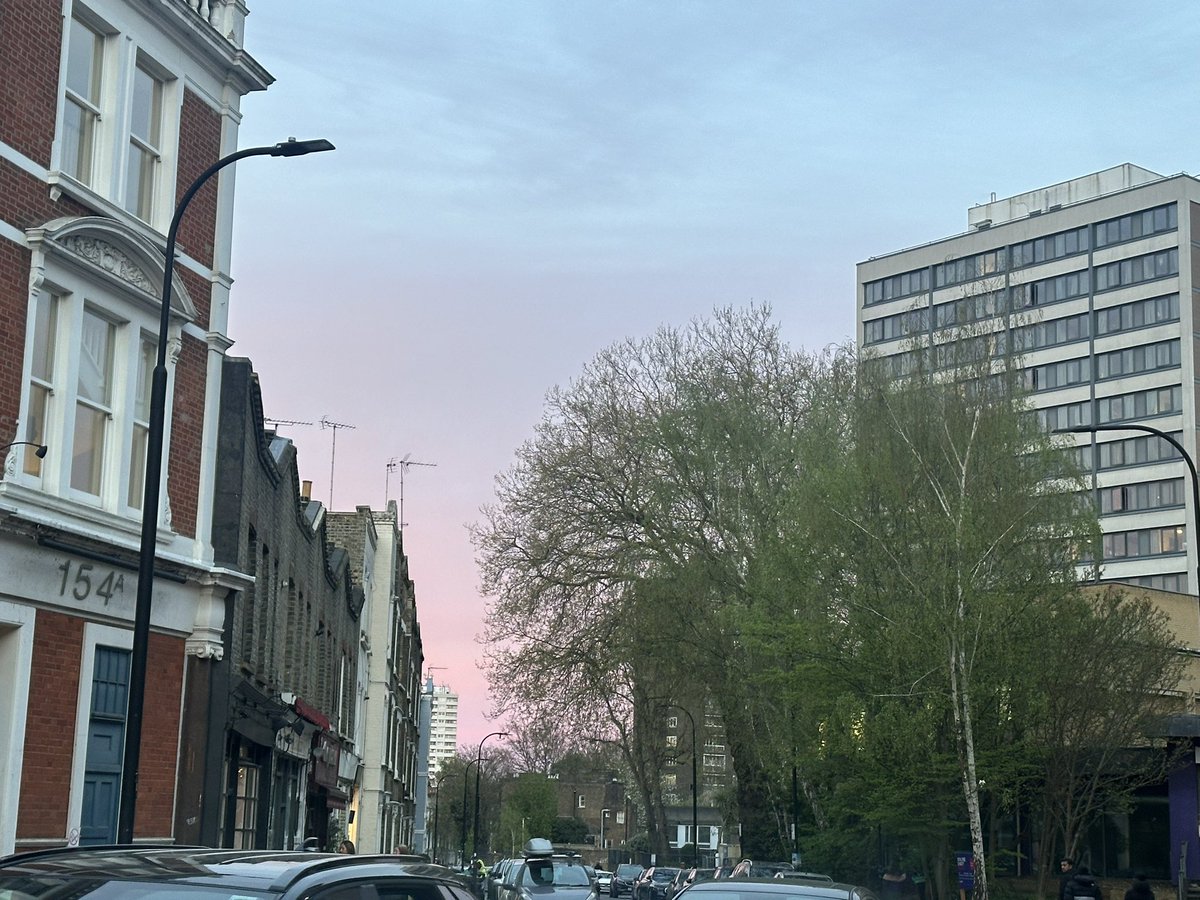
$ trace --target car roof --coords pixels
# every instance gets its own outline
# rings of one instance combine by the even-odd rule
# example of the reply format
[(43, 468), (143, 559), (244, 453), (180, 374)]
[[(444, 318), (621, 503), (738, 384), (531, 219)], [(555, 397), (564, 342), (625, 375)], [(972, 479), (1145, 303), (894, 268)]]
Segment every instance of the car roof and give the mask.
[(874, 896), (869, 889), (856, 885), (818, 880), (762, 878), (756, 877), (694, 882), (677, 895), (699, 893), (711, 894), (716, 893), (735, 896), (746, 894), (763, 895), (799, 896), (834, 900), (851, 896), (869, 898)]
[(273, 850), (237, 850), (171, 846), (138, 846), (57, 848), (14, 855), (0, 859), (0, 880), (12, 876), (91, 877), (98, 873), (115, 880), (136, 881), (177, 881), (198, 884), (219, 884), (265, 891), (282, 891), (311, 874), (351, 868), (354, 876), (406, 876), (417, 879), (462, 885), (461, 881), (445, 867), (424, 862), (399, 861), (392, 855), (352, 855)]

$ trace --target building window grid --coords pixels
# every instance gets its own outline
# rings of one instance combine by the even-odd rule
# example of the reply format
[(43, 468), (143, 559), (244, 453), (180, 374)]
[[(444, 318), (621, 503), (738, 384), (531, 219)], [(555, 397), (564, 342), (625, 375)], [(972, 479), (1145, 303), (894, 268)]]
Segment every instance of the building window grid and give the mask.
[(930, 287), (930, 270), (926, 267), (864, 284), (864, 305), (872, 305), (929, 291)]
[(1188, 580), (1187, 575), (1179, 573), (1138, 576), (1118, 579), (1118, 583), (1122, 583), (1176, 593), (1188, 593)]
[(1177, 228), (1177, 207), (1175, 203), (1165, 205), (1125, 215), (1094, 224), (1096, 249), (1178, 229)]
[(1171, 248), (1166, 250), (1120, 260), (1095, 267), (1095, 289), (1096, 293), (1178, 275), (1178, 248)]
[(1178, 385), (1161, 387), (1109, 397), (1100, 398), (1097, 402), (1098, 406), (1098, 423), (1102, 424), (1168, 415), (1182, 411), (1182, 387)]
[(1175, 339), (1100, 353), (1096, 355), (1096, 379), (1101, 380), (1122, 377), (1165, 369), (1180, 367), (1180, 341)]
[(1157, 528), (1151, 528), (1109, 533), (1104, 535), (1102, 541), (1103, 553), (1105, 560), (1140, 558), (1187, 553), (1185, 527), (1180, 525)]
[(1103, 515), (1181, 507), (1185, 505), (1184, 482), (1182, 478), (1168, 479), (1107, 487), (1099, 489), (1100, 510)]
[(1002, 273), (1006, 270), (1006, 252), (1004, 248), (988, 251), (951, 260), (934, 266), (934, 285), (938, 288), (947, 287)]
[(1014, 270), (1087, 252), (1089, 229), (1088, 225), (1064, 231), (1012, 245), (1009, 250), (1010, 268)]
[(1179, 294), (1168, 295), (1140, 300), (1103, 309), (1096, 311), (1096, 336), (1134, 330), (1179, 320)]

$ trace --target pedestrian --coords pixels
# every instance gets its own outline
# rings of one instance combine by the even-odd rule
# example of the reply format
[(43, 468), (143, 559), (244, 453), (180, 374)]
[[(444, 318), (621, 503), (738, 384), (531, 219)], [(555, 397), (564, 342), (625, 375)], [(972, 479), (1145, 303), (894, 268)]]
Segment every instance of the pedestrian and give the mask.
[(1059, 900), (1066, 900), (1066, 890), (1074, 874), (1074, 864), (1072, 859), (1068, 858), (1063, 858), (1060, 862), (1060, 875)]
[(1125, 894), (1125, 900), (1155, 900), (1155, 895), (1144, 873), (1136, 873), (1130, 887)]
[(1099, 884), (1086, 866), (1079, 866), (1075, 870), (1066, 888), (1065, 900), (1103, 900), (1103, 894)]
[(899, 900), (908, 884), (907, 874), (899, 871), (897, 867), (891, 866), (885, 872), (883, 876), (882, 893), (884, 900)]
[(337, 854), (350, 854), (352, 855), (356, 853), (355, 847), (352, 841), (348, 839), (344, 839), (340, 843), (337, 850)]

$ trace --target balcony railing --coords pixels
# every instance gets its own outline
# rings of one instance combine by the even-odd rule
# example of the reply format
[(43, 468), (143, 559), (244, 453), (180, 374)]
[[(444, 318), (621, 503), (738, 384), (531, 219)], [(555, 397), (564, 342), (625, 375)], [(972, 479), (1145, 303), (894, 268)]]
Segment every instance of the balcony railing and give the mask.
[(244, 33), (244, 13), (237, 0), (174, 0), (190, 9), (197, 16), (237, 48), (242, 48)]

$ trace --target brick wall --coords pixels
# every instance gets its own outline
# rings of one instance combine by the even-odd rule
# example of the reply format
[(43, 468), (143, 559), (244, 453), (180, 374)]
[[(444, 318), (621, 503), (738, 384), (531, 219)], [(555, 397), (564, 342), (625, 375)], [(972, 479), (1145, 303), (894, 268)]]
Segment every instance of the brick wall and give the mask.
[(27, 708), (24, 761), (22, 771), (21, 798), (17, 826), (17, 841), (41, 838), (66, 839), (69, 781), (74, 750), (75, 726), (84, 623), (81, 619), (40, 609), (36, 616), (33, 656), (30, 674), (30, 701)]
[[(220, 114), (192, 92), (185, 91), (181, 114), (178, 154), (177, 202), (194, 181), (213, 163), (220, 158), (222, 125)], [(187, 212), (180, 224), (177, 244), (195, 259), (211, 267), (213, 259), (216, 222), (218, 175), (205, 184), (190, 202)], [(208, 321), (207, 292), (205, 291), (202, 318)]]
[[(20, 805), (17, 827), (17, 843), (40, 839), (66, 840), (70, 782), (76, 734), (75, 726), (80, 687), (79, 671), (83, 650), (84, 619), (41, 609), (36, 617), (33, 656), (30, 674), (31, 700), (28, 704)], [(166, 837), (172, 834), (180, 703), (183, 684), (184, 642), (180, 637), (150, 634), (135, 837)]]
[[(44, 166), (49, 166), (57, 97), (58, 75), (63, 22), (61, 4), (37, 0), (4, 0), (0, 5), (0, 111), (0, 140), (14, 147), (17, 151)], [(6, 192), (0, 187), (0, 198)]]
[(166, 837), (172, 835), (179, 725), (185, 656), (183, 638), (151, 633), (148, 647), (147, 671), (137, 808), (134, 830), (135, 837)]

